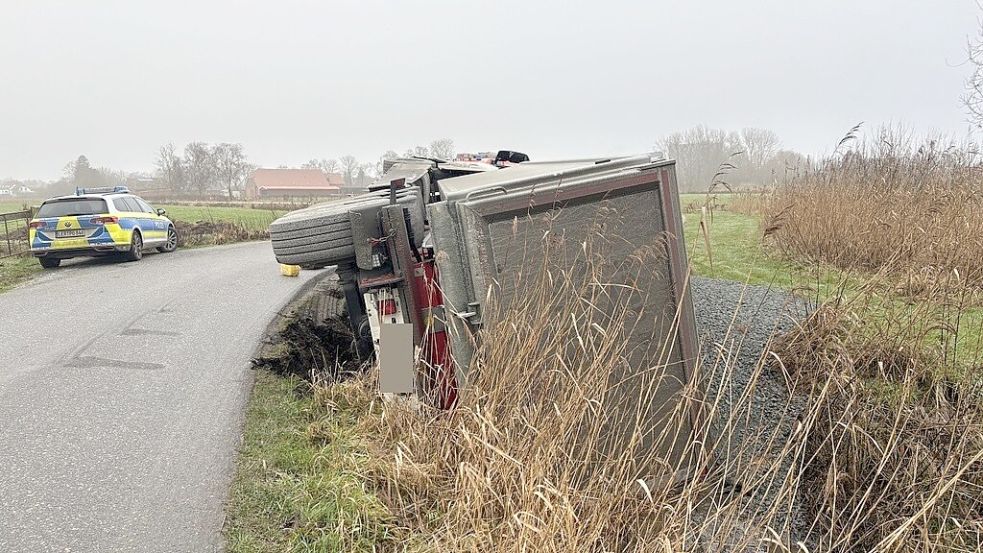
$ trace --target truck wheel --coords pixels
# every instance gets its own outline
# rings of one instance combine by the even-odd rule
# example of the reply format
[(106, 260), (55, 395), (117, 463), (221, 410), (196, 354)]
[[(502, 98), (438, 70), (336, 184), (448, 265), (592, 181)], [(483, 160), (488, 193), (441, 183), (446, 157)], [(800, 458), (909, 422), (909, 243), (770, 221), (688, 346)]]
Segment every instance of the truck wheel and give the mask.
[(350, 225), (347, 212), (324, 214), (311, 213), (308, 218), (275, 222), (270, 228), (272, 246), (277, 259), (280, 263), (303, 265), (314, 263), (325, 265), (337, 264), (354, 258), (355, 254)]
[[(309, 207), (287, 214), (271, 224), (270, 233), (274, 253), (279, 263), (306, 266), (319, 265), (323, 266), (345, 264), (355, 259), (355, 253), (349, 211), (354, 210), (371, 214), (376, 213), (389, 203), (388, 196), (377, 193), (369, 193), (351, 200)], [(399, 197), (398, 202), (409, 210), (411, 215), (411, 225), (418, 243), (424, 235), (424, 207), (418, 191), (408, 190)]]

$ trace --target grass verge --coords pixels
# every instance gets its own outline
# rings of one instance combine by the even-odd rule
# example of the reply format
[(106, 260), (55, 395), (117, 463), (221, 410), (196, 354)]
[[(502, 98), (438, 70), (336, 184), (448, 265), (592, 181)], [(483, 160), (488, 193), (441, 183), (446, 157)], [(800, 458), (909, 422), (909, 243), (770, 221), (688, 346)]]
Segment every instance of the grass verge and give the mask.
[(355, 551), (374, 551), (380, 544), (395, 543), (393, 518), (376, 496), (367, 490), (362, 476), (368, 455), (356, 425), (367, 402), (348, 402), (341, 386), (330, 389), (330, 397), (312, 393), (310, 384), (296, 377), (278, 376), (266, 370), (258, 370), (252, 397), (246, 415), (245, 436), (237, 464), (237, 475), (232, 487), (225, 528), (229, 551), (238, 553), (300, 551), (346, 552)]
[(202, 223), (231, 223), (239, 225), (250, 231), (265, 231), (274, 220), (284, 213), (283, 211), (237, 207), (186, 206), (180, 205), (161, 205), (160, 208), (165, 209), (169, 218), (176, 223), (185, 223), (189, 224)]
[(0, 293), (8, 290), (19, 284), (28, 280), (40, 272), (41, 268), (36, 260), (30, 256), (21, 255), (0, 259)]

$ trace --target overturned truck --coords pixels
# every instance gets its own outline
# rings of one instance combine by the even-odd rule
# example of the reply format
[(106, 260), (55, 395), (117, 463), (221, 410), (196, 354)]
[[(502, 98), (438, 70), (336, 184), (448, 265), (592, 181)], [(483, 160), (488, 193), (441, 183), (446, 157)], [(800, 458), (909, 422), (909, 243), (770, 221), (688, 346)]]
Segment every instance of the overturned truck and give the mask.
[[(510, 304), (523, 296), (525, 286), (546, 269), (543, 259), (580, 263), (587, 243), (603, 235), (600, 281), (613, 286), (597, 309), (626, 309), (639, 315), (627, 337), (631, 345), (623, 374), (618, 377), (619, 394), (647, 404), (646, 418), (654, 424), (666, 416), (689, 377), (696, 354), (696, 333), (686, 280), (686, 260), (674, 162), (654, 155), (529, 163), (522, 154), (506, 152), (504, 164), (465, 163), (416, 158), (392, 161), (378, 185), (362, 196), (292, 212), (273, 223), (270, 230), (277, 261), (312, 268), (336, 266), (347, 304), (349, 318), (364, 354), (376, 353), (381, 361), (383, 391), (413, 393), (434, 407), (449, 408), (455, 403), (458, 391), (466, 387), (475, 352), (491, 310), (506, 313)], [(654, 397), (642, 383), (656, 357), (671, 378), (663, 379)], [(690, 429), (682, 428), (678, 438), (684, 440)]]

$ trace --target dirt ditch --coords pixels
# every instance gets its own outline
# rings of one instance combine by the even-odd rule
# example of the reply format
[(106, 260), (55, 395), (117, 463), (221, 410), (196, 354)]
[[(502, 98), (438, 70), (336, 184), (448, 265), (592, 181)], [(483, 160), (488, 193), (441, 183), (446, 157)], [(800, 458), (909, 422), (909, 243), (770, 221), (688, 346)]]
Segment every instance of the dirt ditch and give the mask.
[(306, 380), (322, 382), (342, 380), (363, 370), (365, 364), (356, 351), (353, 333), (350, 328), (344, 306), (344, 299), (339, 289), (337, 277), (332, 271), (326, 271), (324, 277), (318, 279), (315, 285), (309, 288), (281, 313), (277, 322), (253, 360), (254, 367), (267, 369), (279, 375), (300, 377)]

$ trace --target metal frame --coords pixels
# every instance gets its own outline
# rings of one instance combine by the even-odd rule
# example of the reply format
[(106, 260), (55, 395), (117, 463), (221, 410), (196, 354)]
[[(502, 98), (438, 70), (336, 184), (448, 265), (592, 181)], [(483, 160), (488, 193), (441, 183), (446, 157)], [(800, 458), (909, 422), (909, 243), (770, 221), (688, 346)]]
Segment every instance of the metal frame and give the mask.
[[(489, 175), (481, 180), (481, 185), (470, 188), (452, 180), (453, 199), (429, 206), (429, 216), (433, 226), (441, 288), (445, 298), (456, 381), (460, 389), (468, 386), (468, 371), (476, 346), (476, 337), (483, 323), (481, 308), (489, 284), (486, 275), (495, 274), (487, 264), (493, 263), (488, 225), (514, 216), (549, 210), (564, 205), (587, 203), (616, 195), (636, 194), (648, 190), (654, 193), (652, 209), (661, 209), (663, 229), (667, 236), (667, 256), (669, 288), (675, 308), (675, 318), (669, 333), (679, 351), (678, 375), (683, 379), (682, 388), (692, 383), (698, 359), (697, 333), (688, 279), (689, 272), (674, 161), (641, 157), (604, 162), (581, 162), (581, 166), (571, 163), (571, 169), (537, 175), (528, 168), (523, 169), (523, 178), (507, 179), (507, 172), (497, 181)], [(700, 418), (700, 406), (694, 402), (688, 414), (690, 426), (695, 429)], [(693, 458), (680, 461), (691, 467)]]
[[(26, 210), (24, 211), (5, 213), (0, 213), (0, 221), (2, 221), (3, 235), (3, 240), (0, 244), (5, 245), (5, 250), (0, 250), (0, 258), (4, 258), (22, 254), (30, 251), (30, 246), (28, 226), (33, 216), (32, 210)], [(15, 221), (23, 221), (25, 233), (25, 236), (22, 242), (24, 248), (15, 250), (14, 245), (20, 240), (13, 240), (10, 236), (12, 231), (16, 230), (16, 228), (12, 229), (10, 223)]]

